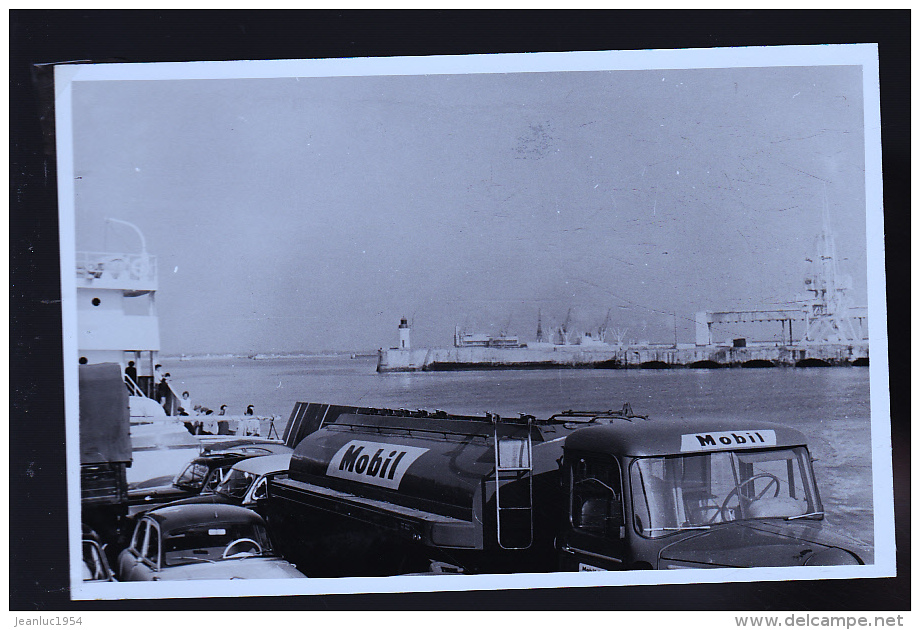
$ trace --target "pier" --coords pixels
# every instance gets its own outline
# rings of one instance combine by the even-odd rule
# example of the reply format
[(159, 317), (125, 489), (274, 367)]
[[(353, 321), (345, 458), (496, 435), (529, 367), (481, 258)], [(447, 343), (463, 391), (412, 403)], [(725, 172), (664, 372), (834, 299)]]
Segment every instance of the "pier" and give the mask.
[[(848, 295), (853, 281), (838, 269), (836, 248), (830, 226), (829, 210), (825, 201), (823, 231), (816, 241), (816, 253), (806, 260), (809, 264), (804, 283), (805, 292), (786, 308), (753, 309), (697, 312), (694, 317), (696, 344), (678, 344), (675, 324), (675, 344), (625, 343), (606, 343), (604, 339), (607, 328), (606, 321), (596, 338), (587, 333), (573, 336), (568, 328), (569, 315), (547, 342), (538, 312), (536, 343), (522, 343), (516, 336), (464, 334), (457, 327), (452, 348), (412, 349), (410, 339), (410, 325), (405, 317), (400, 321), (398, 347), (378, 351), (377, 372), (561, 368), (621, 369), (814, 367), (869, 366), (868, 307), (851, 305)], [(750, 341), (745, 337), (731, 338), (721, 343), (715, 341), (717, 334), (737, 330), (739, 326), (760, 328), (756, 334), (768, 334), (774, 341)], [(778, 325), (779, 329), (771, 332), (763, 330)]]
[(688, 368), (692, 369), (845, 366), (867, 366), (869, 362), (868, 342), (847, 344), (773, 345), (727, 346), (631, 346), (609, 349), (562, 346), (547, 348), (478, 348), (381, 349), (378, 353), (377, 371), (382, 373), (397, 372), (509, 369), (560, 369), (564, 368), (601, 369), (667, 369)]

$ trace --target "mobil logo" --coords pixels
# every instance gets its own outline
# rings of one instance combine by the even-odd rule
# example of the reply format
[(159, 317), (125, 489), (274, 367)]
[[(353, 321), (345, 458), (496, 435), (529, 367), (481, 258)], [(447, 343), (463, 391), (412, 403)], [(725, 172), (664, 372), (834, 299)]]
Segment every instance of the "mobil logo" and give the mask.
[(327, 476), (342, 478), (393, 489), (397, 489), (408, 468), (429, 449), (395, 444), (357, 440), (351, 440), (339, 449), (332, 458), (326, 470)]
[(776, 445), (775, 430), (745, 430), (710, 432), (687, 434), (681, 435), (681, 452), (692, 452), (741, 448), (756, 448)]

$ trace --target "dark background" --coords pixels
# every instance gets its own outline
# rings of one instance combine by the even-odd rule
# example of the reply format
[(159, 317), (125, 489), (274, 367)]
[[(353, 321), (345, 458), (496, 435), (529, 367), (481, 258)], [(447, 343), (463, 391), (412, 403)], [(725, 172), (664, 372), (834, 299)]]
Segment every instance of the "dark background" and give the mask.
[[(10, 610), (116, 610), (339, 609), (348, 610), (433, 609), (820, 610), (910, 610), (910, 407), (909, 403), (910, 147), (910, 11), (712, 11), (490, 12), (260, 11), (10, 11)], [(821, 44), (879, 43), (892, 423), (898, 578), (728, 584), (371, 595), (96, 602), (70, 602), (68, 589), (67, 534), (59, 252), (50, 75), (33, 65), (82, 60), (124, 62), (448, 55), (498, 53)]]

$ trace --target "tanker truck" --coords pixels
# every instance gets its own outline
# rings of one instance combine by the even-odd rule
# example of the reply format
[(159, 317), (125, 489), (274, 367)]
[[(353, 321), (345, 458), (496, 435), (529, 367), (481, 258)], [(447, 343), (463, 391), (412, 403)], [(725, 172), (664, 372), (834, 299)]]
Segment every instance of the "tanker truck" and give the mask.
[(297, 443), (287, 474), (271, 479), (262, 507), (283, 554), (310, 577), (376, 576), (425, 573), (494, 573), (863, 564), (840, 537), (824, 529), (824, 513), (805, 436), (792, 428), (760, 421), (713, 419), (659, 421), (636, 415), (627, 404), (620, 411), (566, 411), (547, 418), (451, 415), (443, 412), (348, 408)]

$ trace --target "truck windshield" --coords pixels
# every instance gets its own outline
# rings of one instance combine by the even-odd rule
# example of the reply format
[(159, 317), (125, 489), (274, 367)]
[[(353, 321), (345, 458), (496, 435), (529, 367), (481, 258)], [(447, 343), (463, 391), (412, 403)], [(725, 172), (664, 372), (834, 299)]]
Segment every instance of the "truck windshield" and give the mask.
[(811, 460), (805, 446), (753, 451), (726, 451), (677, 456), (642, 458), (635, 460), (630, 467), (634, 526), (645, 537), (658, 537), (689, 529), (704, 529), (720, 523), (749, 519), (778, 518), (821, 518), (823, 513), (813, 479)]

